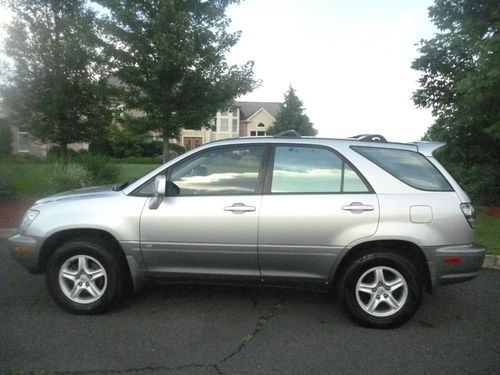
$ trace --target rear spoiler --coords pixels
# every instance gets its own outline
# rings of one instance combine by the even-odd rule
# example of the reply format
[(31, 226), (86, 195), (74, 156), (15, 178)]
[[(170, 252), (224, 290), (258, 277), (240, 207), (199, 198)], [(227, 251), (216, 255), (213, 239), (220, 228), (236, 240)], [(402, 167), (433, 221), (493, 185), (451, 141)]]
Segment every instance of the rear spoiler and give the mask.
[(433, 156), (433, 152), (442, 147), (446, 145), (446, 143), (442, 142), (417, 141), (419, 142), (411, 142), (417, 146), (418, 152), (428, 157), (432, 157)]

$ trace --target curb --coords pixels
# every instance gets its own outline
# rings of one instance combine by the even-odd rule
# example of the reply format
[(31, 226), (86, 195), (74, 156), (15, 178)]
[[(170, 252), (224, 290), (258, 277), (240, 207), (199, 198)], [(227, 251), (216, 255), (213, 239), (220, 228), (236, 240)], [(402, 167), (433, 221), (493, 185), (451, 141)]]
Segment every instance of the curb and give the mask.
[[(482, 267), (485, 268), (500, 270), (500, 256), (488, 254), (485, 257)], [(14, 234), (17, 233), (17, 229), (13, 228), (0, 228), (0, 239), (7, 239)]]

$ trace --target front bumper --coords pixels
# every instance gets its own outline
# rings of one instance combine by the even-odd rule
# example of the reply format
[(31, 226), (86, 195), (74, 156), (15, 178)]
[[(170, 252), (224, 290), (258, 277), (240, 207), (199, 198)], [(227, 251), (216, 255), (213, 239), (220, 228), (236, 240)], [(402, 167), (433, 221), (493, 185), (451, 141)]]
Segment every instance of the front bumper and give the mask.
[(8, 246), (10, 253), (15, 260), (26, 268), (30, 273), (39, 273), (40, 271), (39, 257), (41, 246), (43, 242), (43, 239), (38, 237), (28, 236), (19, 233), (12, 236), (8, 239)]
[(428, 260), (432, 283), (433, 287), (441, 285), (456, 283), (470, 280), (474, 278), (478, 275), (483, 263), (486, 252), (485, 248), (479, 245), (473, 244), (458, 245), (428, 248), (424, 249)]

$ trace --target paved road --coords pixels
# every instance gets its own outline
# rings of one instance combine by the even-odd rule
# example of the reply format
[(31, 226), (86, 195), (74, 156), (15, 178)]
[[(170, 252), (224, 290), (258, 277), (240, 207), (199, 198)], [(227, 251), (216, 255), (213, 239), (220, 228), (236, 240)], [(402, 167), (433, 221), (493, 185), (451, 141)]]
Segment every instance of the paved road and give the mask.
[(96, 373), (193, 374), (297, 374), (364, 373), (374, 374), (405, 373), (487, 374), (500, 373), (500, 271), (484, 270), (479, 278), (471, 282), (442, 288), (432, 297), (426, 297), (420, 310), (410, 323), (396, 330), (371, 330), (356, 326), (344, 315), (335, 301), (325, 295), (308, 292), (253, 288), (198, 286), (165, 286), (151, 288), (127, 300), (119, 310), (100, 316), (75, 316), (63, 312), (52, 302), (45, 288), (43, 276), (30, 276), (7, 255), (4, 241), (0, 241), (0, 373), (63, 373), (92, 374)]

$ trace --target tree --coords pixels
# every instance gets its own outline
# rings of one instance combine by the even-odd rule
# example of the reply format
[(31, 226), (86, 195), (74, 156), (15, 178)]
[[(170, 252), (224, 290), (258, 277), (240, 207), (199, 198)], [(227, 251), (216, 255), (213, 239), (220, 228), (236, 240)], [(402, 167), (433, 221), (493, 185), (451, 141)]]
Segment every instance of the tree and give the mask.
[(253, 76), (253, 62), (248, 62), (241, 67), (227, 65), (225, 54), (238, 42), (240, 32), (230, 33), (225, 31), (230, 21), (225, 14), (226, 7), (238, 0), (156, 0), (146, 1), (118, 0), (96, 0), (109, 11), (110, 16), (103, 18), (106, 29), (107, 51), (115, 63), (115, 75), (126, 87), (125, 101), (128, 109), (141, 110), (144, 116), (142, 118), (146, 128), (160, 132), (164, 140), (163, 155), (165, 161), (168, 157), (169, 139), (179, 137), (181, 128), (199, 129), (209, 126), (211, 118), (220, 110), (228, 107), (235, 97), (252, 90), (256, 85)]
[(296, 94), (295, 90), (290, 86), (288, 90), (285, 94), (284, 101), (278, 114), (275, 123), (268, 129), (267, 133), (271, 135), (279, 133), (288, 130), (296, 130), (300, 135), (307, 136), (313, 136), (317, 134), (317, 130), (313, 126), (308, 117), (304, 112), (303, 104)]
[(99, 41), (95, 34), (95, 13), (85, 6), (86, 0), (68, 0), (64, 1), (44, 0), (12, 0), (8, 4), (14, 15), (14, 19), (7, 29), (8, 33), (5, 49), (6, 54), (12, 59), (14, 68), (2, 90), (13, 123), (27, 130), (34, 136), (43, 141), (50, 141), (62, 147), (65, 162), (67, 163), (67, 147), (70, 143), (87, 141), (111, 121), (106, 85), (101, 69), (104, 65), (98, 53)]
[(497, 0), (436, 0), (434, 5), (429, 8), (429, 16), (439, 31), (432, 39), (420, 41), (420, 55), (411, 66), (422, 73), (419, 80), (420, 88), (412, 95), (416, 106), (431, 108), (436, 120), (426, 133), (425, 139), (443, 141), (447, 142), (447, 147), (440, 155), (443, 162), (465, 186), (479, 203), (498, 203), (500, 190), (500, 29), (500, 8)]

